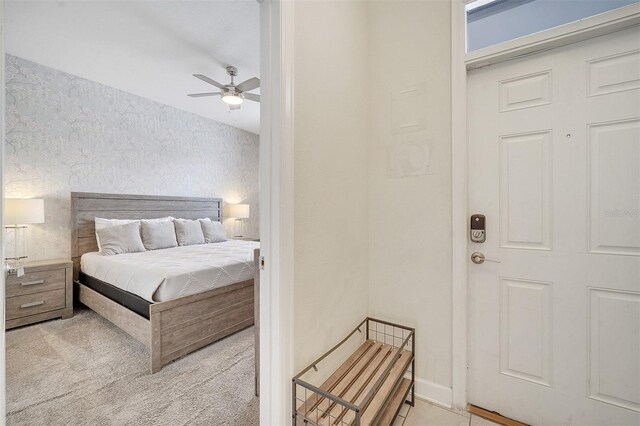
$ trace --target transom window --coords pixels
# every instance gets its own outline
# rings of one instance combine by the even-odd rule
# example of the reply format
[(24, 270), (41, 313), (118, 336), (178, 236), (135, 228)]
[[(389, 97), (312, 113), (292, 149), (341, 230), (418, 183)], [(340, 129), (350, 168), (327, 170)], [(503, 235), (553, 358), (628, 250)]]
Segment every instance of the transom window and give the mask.
[(467, 53), (573, 22), (629, 5), (640, 3), (640, 0), (477, 0), (466, 5), (467, 31)]

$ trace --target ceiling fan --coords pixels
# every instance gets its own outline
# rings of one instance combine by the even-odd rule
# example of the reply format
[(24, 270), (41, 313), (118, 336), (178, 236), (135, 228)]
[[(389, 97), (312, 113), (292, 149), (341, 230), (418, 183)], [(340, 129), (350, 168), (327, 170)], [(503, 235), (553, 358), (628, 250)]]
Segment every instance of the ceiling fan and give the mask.
[(237, 85), (234, 84), (234, 79), (237, 75), (237, 68), (232, 66), (226, 66), (226, 72), (231, 78), (230, 84), (225, 85), (221, 84), (214, 80), (201, 74), (193, 74), (193, 76), (203, 81), (219, 88), (220, 92), (214, 92), (187, 94), (191, 97), (203, 97), (220, 95), (223, 101), (229, 105), (230, 110), (235, 110), (239, 109), (244, 99), (260, 102), (260, 94), (245, 93), (260, 87), (260, 80), (256, 77), (251, 78)]

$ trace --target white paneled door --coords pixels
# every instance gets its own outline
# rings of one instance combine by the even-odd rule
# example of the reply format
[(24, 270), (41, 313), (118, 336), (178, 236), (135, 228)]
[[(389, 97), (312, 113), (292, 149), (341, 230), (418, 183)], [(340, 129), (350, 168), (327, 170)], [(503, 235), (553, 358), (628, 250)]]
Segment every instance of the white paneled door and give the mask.
[[(469, 213), (486, 215), (486, 243), (469, 243), (469, 281), (468, 402), (530, 424), (640, 425), (640, 31), (637, 27), (469, 72), (468, 79)], [(487, 261), (478, 265), (471, 260), (472, 252), (483, 252)]]

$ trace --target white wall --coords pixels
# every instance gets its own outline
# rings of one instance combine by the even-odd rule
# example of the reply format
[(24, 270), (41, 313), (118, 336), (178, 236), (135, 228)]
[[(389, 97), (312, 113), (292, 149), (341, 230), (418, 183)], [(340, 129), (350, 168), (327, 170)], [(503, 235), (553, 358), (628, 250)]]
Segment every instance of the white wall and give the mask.
[[(372, 316), (414, 326), (416, 330), (416, 357), (417, 394), (450, 403), (451, 371), (451, 296), (451, 140), (450, 3), (446, 1), (408, 1), (404, 2), (372, 2), (369, 7), (370, 88), (375, 91), (371, 103), (368, 180), (370, 257), (369, 266), (369, 311)], [(426, 106), (419, 116), (426, 123), (423, 131), (394, 134), (391, 103), (392, 93), (422, 82), (426, 84)], [(387, 174), (387, 148), (411, 139), (427, 140), (430, 157), (430, 174), (397, 178)]]
[[(450, 3), (446, 1), (368, 2), (324, 2), (306, 1), (295, 3), (295, 108), (295, 282), (294, 367), (297, 371), (330, 348), (367, 315), (417, 327), (417, 393), (445, 404), (451, 403), (451, 144)], [(387, 148), (414, 138), (428, 141), (431, 162), (430, 174), (403, 178), (390, 177), (387, 171)], [(418, 83), (425, 83), (426, 102), (418, 117), (427, 124), (422, 131), (394, 134), (392, 126), (392, 94)]]
[(365, 2), (343, 2), (309, 1), (296, 2), (294, 12), (294, 103), (295, 107), (294, 134), (295, 187), (294, 260), (294, 368), (296, 372), (330, 348), (366, 316), (368, 293), (368, 228), (366, 144), (368, 123), (367, 118), (367, 26)]

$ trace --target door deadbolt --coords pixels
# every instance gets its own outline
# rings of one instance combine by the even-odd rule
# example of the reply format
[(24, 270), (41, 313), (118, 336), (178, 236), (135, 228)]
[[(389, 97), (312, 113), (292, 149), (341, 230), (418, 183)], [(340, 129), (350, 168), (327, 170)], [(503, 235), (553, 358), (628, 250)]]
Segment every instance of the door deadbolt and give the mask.
[(475, 214), (471, 216), (470, 223), (470, 238), (472, 242), (477, 243), (484, 243), (486, 240), (486, 233), (485, 216), (480, 214)]

